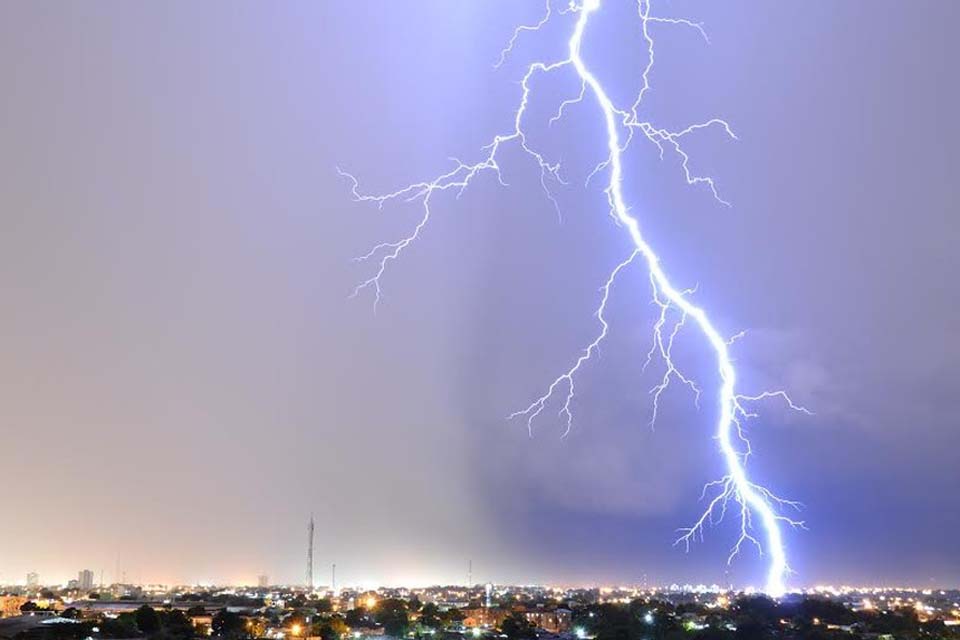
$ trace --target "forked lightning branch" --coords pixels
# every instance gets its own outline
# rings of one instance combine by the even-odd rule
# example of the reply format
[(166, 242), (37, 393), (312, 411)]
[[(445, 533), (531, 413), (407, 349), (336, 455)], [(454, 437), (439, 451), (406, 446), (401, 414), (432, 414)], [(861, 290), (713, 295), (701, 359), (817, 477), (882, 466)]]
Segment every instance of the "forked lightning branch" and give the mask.
[[(743, 392), (738, 385), (737, 372), (729, 349), (738, 336), (724, 337), (713, 324), (706, 310), (695, 302), (695, 290), (678, 288), (670, 279), (667, 266), (642, 233), (639, 219), (633, 215), (623, 195), (623, 156), (637, 139), (647, 142), (658, 156), (676, 155), (685, 183), (705, 190), (714, 200), (726, 205), (712, 177), (695, 173), (684, 142), (705, 128), (717, 128), (735, 140), (734, 132), (725, 120), (713, 117), (678, 130), (667, 130), (641, 117), (641, 108), (651, 88), (650, 77), (655, 61), (654, 37), (659, 29), (684, 29), (710, 43), (701, 24), (688, 19), (658, 15), (647, 1), (635, 2), (637, 35), (642, 40), (648, 56), (640, 78), (640, 89), (631, 104), (616, 104), (581, 54), (583, 41), (591, 36), (591, 19), (607, 4), (632, 0), (585, 0), (556, 8), (547, 0), (542, 18), (533, 24), (518, 26), (495, 62), (498, 67), (514, 52), (514, 44), (556, 20), (564, 20), (570, 30), (565, 59), (535, 60), (525, 66), (519, 100), (510, 123), (481, 150), (473, 163), (455, 160), (451, 169), (430, 179), (379, 195), (362, 192), (354, 175), (339, 172), (351, 181), (354, 198), (382, 207), (395, 201), (416, 202), (423, 209), (418, 222), (401, 238), (377, 244), (357, 260), (370, 265), (369, 276), (354, 289), (354, 297), (369, 291), (379, 305), (385, 272), (423, 232), (445, 193), (461, 196), (479, 174), (492, 173), (505, 187), (500, 162), (501, 151), (509, 147), (520, 149), (539, 170), (538, 188), (557, 207), (550, 187), (562, 182), (560, 163), (550, 159), (528, 140), (525, 120), (534, 78), (550, 74), (569, 74), (578, 81), (579, 92), (557, 99), (552, 125), (572, 109), (581, 109), (602, 123), (605, 137), (599, 141), (606, 150), (587, 179), (605, 177), (605, 201), (598, 202), (597, 213), (610, 215), (631, 240), (634, 250), (617, 262), (602, 286), (595, 313), (599, 327), (594, 337), (529, 405), (509, 415), (531, 428), (548, 407), (558, 410), (567, 434), (573, 424), (577, 380), (608, 334), (607, 304), (621, 274), (628, 269), (646, 269), (650, 288), (641, 295), (651, 296), (658, 309), (651, 350), (643, 355), (645, 366), (659, 361), (664, 373), (651, 391), (651, 423), (657, 419), (661, 396), (672, 383), (686, 386), (697, 403), (709, 393), (717, 404), (717, 421), (710, 435), (716, 438), (726, 471), (724, 477), (706, 484), (702, 497), (707, 504), (700, 518), (681, 532), (677, 544), (686, 547), (703, 536), (705, 528), (729, 515), (738, 520), (738, 534), (726, 561), (732, 562), (745, 545), (752, 545), (767, 559), (766, 593), (777, 597), (785, 592), (789, 567), (782, 531), (784, 526), (799, 527), (804, 523), (786, 514), (799, 508), (798, 503), (781, 498), (753, 480), (746, 465), (752, 452), (745, 430), (745, 421), (756, 416), (755, 404), (768, 399), (780, 399), (792, 409), (807, 413), (782, 391)], [(672, 352), (681, 332), (710, 353), (719, 384), (715, 392), (706, 391), (677, 366)]]

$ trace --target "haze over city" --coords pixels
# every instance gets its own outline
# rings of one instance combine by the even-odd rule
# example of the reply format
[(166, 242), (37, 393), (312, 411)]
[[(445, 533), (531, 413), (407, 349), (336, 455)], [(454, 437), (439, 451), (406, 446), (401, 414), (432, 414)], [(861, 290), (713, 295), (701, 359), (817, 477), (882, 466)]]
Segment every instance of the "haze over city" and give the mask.
[[(681, 385), (665, 392), (652, 429), (650, 390), (663, 370), (642, 370), (657, 313), (643, 267), (625, 273), (609, 306), (610, 335), (579, 381), (570, 434), (554, 407), (533, 425), (506, 417), (530, 404), (595, 335), (598, 288), (633, 248), (607, 214), (602, 185), (580, 188), (604, 150), (593, 102), (575, 106), (557, 126), (545, 126), (557, 101), (531, 106), (543, 144), (575, 176), (558, 196), (560, 217), (521, 152), (503, 156), (503, 187), (489, 175), (463, 193), (438, 196), (431, 225), (385, 275), (376, 311), (371, 291), (349, 298), (370, 270), (352, 259), (409, 231), (420, 210), (355, 202), (340, 166), (378, 194), (440, 174), (451, 156), (468, 160), (512, 119), (525, 64), (563, 52), (570, 22), (524, 36), (502, 66), (493, 66), (517, 26), (537, 23), (545, 3), (331, 0), (325, 2), (7, 3), (0, 6), (0, 67), (6, 94), (0, 105), (0, 283), (4, 311), (0, 316), (0, 465), (8, 480), (0, 540), (0, 585), (21, 585), (35, 572), (43, 585), (65, 584), (87, 568), (97, 583), (230, 585), (303, 584), (308, 521), (313, 515), (317, 585), (336, 563), (339, 584), (361, 587), (481, 584), (761, 586), (767, 560), (748, 547), (728, 566), (736, 521), (711, 526), (688, 551), (673, 542), (703, 512), (701, 489), (725, 473), (711, 428), (715, 410), (707, 399), (697, 408)], [(649, 110), (667, 128), (722, 114), (737, 140), (711, 130), (690, 142), (692, 163), (715, 179), (727, 208), (648, 144), (630, 147), (626, 196), (677, 282), (692, 288), (726, 336), (746, 332), (731, 348), (741, 378), (755, 388), (786, 389), (812, 416), (767, 402), (751, 427), (751, 474), (802, 506), (803, 530), (785, 529), (794, 585), (846, 584), (948, 588), (960, 585), (956, 533), (960, 527), (960, 425), (952, 402), (960, 392), (960, 306), (956, 162), (960, 97), (954, 80), (960, 5), (944, 1), (808, 3), (672, 1), (661, 10), (701, 23), (709, 37), (659, 24)], [(609, 3), (586, 39), (585, 52), (618, 100), (632, 94), (645, 64), (627, 3)], [(691, 333), (676, 350), (710, 395), (709, 359)], [(539, 89), (558, 101), (576, 95), (576, 81)]]

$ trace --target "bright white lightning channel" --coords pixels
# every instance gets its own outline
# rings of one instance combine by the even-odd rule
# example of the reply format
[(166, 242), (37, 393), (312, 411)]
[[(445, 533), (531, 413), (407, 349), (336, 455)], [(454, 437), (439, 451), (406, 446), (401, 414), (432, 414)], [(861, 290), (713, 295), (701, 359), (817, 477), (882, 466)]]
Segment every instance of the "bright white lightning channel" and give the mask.
[[(581, 47), (590, 19), (601, 8), (601, 0), (585, 0), (571, 3), (557, 14), (576, 16), (566, 58), (555, 62), (536, 61), (528, 65), (521, 82), (522, 94), (510, 130), (491, 139), (479, 161), (470, 165), (454, 159), (454, 168), (434, 179), (409, 185), (391, 193), (375, 195), (361, 193), (356, 177), (341, 171), (352, 183), (352, 192), (357, 201), (374, 202), (380, 207), (395, 200), (421, 203), (423, 215), (410, 233), (398, 241), (379, 243), (357, 260), (376, 264), (371, 276), (356, 286), (353, 296), (371, 288), (376, 306), (381, 300), (381, 280), (387, 268), (421, 233), (430, 221), (433, 196), (448, 190), (461, 195), (477, 175), (491, 170), (503, 185), (497, 154), (507, 145), (516, 145), (536, 163), (540, 170), (540, 186), (555, 207), (559, 207), (550, 190), (550, 182), (562, 182), (559, 163), (551, 163), (529, 143), (523, 127), (533, 76), (571, 70), (581, 83), (578, 96), (561, 101), (549, 125), (562, 118), (566, 110), (592, 96), (605, 125), (607, 154), (587, 178), (604, 173), (609, 177), (605, 191), (611, 216), (628, 234), (635, 248), (629, 256), (614, 267), (603, 286), (596, 314), (601, 330), (569, 368), (554, 380), (540, 397), (510, 418), (525, 418), (528, 429), (551, 401), (559, 404), (567, 435), (572, 427), (576, 377), (607, 336), (609, 327), (604, 314), (613, 287), (619, 274), (640, 258), (648, 270), (653, 298), (660, 311), (653, 329), (654, 343), (646, 359), (645, 367), (656, 357), (664, 363), (664, 377), (651, 391), (653, 409), (651, 424), (657, 419), (660, 396), (674, 379), (690, 388), (699, 402), (702, 390), (676, 366), (671, 352), (680, 330), (689, 324), (697, 329), (716, 359), (716, 370), (720, 383), (717, 398), (719, 413), (715, 434), (728, 473), (705, 486), (702, 499), (712, 494), (703, 513), (690, 527), (682, 529), (677, 543), (687, 547), (702, 536), (705, 528), (722, 520), (731, 501), (738, 507), (739, 535), (728, 557), (729, 564), (747, 542), (769, 558), (765, 589), (772, 597), (784, 594), (789, 570), (781, 526), (803, 526), (802, 522), (783, 515), (783, 508), (799, 508), (798, 503), (780, 498), (748, 478), (746, 463), (752, 452), (742, 422), (757, 415), (748, 406), (773, 397), (782, 400), (793, 410), (810, 413), (779, 390), (749, 395), (739, 391), (730, 346), (741, 334), (725, 339), (710, 320), (705, 310), (691, 300), (695, 290), (676, 288), (664, 270), (660, 258), (641, 232), (639, 221), (630, 212), (623, 195), (623, 155), (637, 133), (657, 147), (661, 159), (666, 151), (676, 155), (687, 184), (706, 187), (717, 201), (725, 205), (712, 178), (692, 173), (689, 156), (682, 146), (684, 137), (713, 126), (736, 138), (727, 122), (716, 117), (672, 132), (640, 119), (638, 113), (650, 86), (650, 74), (654, 64), (654, 42), (650, 25), (673, 25), (691, 28), (709, 42), (701, 24), (682, 18), (667, 18), (651, 14), (649, 1), (637, 1), (637, 16), (648, 56), (637, 98), (629, 108), (617, 106), (581, 56)], [(495, 65), (500, 66), (511, 53), (521, 33), (538, 31), (552, 19), (554, 10), (547, 0), (543, 17), (535, 25), (519, 25)]]

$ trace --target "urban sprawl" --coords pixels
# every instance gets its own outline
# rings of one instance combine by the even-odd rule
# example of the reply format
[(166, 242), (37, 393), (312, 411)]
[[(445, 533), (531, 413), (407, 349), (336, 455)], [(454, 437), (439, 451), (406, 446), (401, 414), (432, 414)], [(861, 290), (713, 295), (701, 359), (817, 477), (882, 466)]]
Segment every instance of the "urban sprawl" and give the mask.
[(658, 589), (617, 587), (593, 588), (487, 585), (418, 588), (340, 589), (271, 585), (266, 576), (260, 576), (257, 587), (172, 587), (123, 584), (95, 585), (93, 571), (83, 571), (66, 585), (42, 585), (37, 574), (27, 575), (27, 585), (0, 587), (0, 640), (188, 640), (210, 636), (230, 640), (364, 640), (368, 638), (430, 640), (694, 640), (754, 638), (893, 639), (945, 638), (960, 640), (960, 590), (818, 587), (773, 600), (760, 594), (689, 585)]

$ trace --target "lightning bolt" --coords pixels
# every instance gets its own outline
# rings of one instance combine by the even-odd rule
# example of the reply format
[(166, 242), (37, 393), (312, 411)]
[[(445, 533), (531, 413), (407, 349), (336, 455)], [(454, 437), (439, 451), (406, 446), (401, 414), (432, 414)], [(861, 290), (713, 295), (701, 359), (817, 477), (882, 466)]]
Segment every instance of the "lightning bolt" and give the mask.
[(579, 94), (560, 102), (548, 125), (558, 123), (569, 109), (592, 98), (605, 126), (607, 154), (587, 176), (586, 182), (603, 173), (608, 179), (604, 190), (609, 214), (626, 233), (635, 247), (628, 257), (615, 265), (600, 290), (600, 300), (595, 313), (600, 329), (569, 368), (556, 377), (536, 400), (508, 417), (524, 419), (528, 430), (552, 402), (558, 404), (566, 435), (572, 430), (576, 379), (610, 332), (605, 310), (619, 275), (639, 261), (647, 268), (653, 301), (660, 311), (653, 327), (653, 344), (645, 359), (644, 369), (656, 359), (664, 364), (664, 374), (652, 391), (652, 426), (659, 414), (661, 394), (675, 381), (688, 388), (698, 404), (703, 391), (674, 363), (673, 347), (683, 328), (694, 328), (713, 357), (720, 384), (716, 397), (718, 416), (714, 432), (726, 470), (724, 478), (705, 484), (700, 500), (708, 500), (702, 515), (690, 526), (682, 529), (676, 543), (686, 548), (703, 537), (706, 528), (723, 520), (731, 504), (736, 506), (740, 531), (726, 562), (731, 563), (746, 543), (768, 557), (765, 591), (774, 597), (784, 594), (789, 570), (781, 527), (804, 525), (784, 512), (801, 508), (799, 503), (781, 498), (749, 478), (746, 465), (752, 450), (743, 424), (757, 415), (754, 405), (770, 399), (783, 400), (790, 409), (810, 413), (781, 390), (747, 394), (738, 390), (737, 373), (729, 348), (743, 333), (725, 339), (702, 307), (693, 302), (695, 289), (680, 289), (671, 281), (658, 254), (642, 234), (639, 220), (630, 211), (623, 196), (623, 155), (638, 135), (652, 144), (661, 158), (671, 152), (678, 160), (685, 182), (691, 186), (706, 188), (717, 202), (728, 206), (711, 177), (697, 174), (683, 145), (687, 137), (707, 128), (718, 128), (732, 139), (737, 139), (727, 121), (715, 117), (673, 132), (640, 118), (640, 110), (651, 87), (650, 77), (655, 61), (653, 25), (677, 26), (694, 30), (709, 44), (703, 25), (689, 20), (653, 15), (649, 0), (636, 2), (640, 34), (649, 53), (635, 101), (628, 107), (617, 106), (580, 54), (590, 18), (601, 9), (601, 0), (570, 1), (562, 11), (555, 12), (547, 0), (543, 17), (535, 24), (518, 26), (494, 66), (501, 67), (524, 32), (538, 32), (557, 15), (575, 17), (565, 59), (552, 62), (535, 61), (527, 65), (521, 81), (521, 95), (510, 129), (493, 137), (476, 162), (466, 163), (452, 158), (452, 168), (430, 180), (411, 184), (389, 193), (373, 195), (362, 192), (355, 176), (337, 169), (351, 183), (354, 199), (381, 207), (395, 201), (419, 202), (423, 212), (413, 230), (399, 240), (379, 243), (357, 260), (374, 264), (372, 275), (355, 287), (353, 297), (372, 289), (375, 309), (382, 299), (381, 282), (387, 267), (420, 237), (430, 220), (435, 197), (450, 190), (459, 198), (479, 174), (490, 172), (504, 185), (498, 155), (508, 144), (518, 147), (538, 166), (540, 187), (559, 213), (559, 206), (551, 191), (552, 184), (564, 184), (558, 163), (551, 163), (529, 142), (523, 126), (534, 77), (571, 71), (579, 81)]

